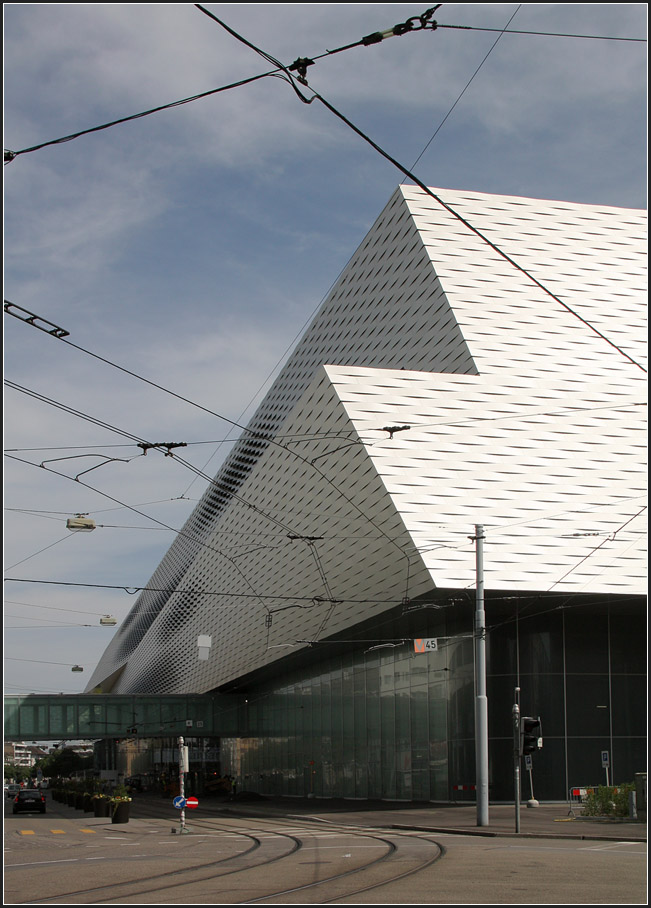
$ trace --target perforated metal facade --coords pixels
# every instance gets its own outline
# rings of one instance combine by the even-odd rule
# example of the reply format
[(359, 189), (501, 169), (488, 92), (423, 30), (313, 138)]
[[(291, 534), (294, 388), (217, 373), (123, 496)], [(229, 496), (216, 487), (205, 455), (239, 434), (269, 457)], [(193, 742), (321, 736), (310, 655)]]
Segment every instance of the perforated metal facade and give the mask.
[[(495, 590), (625, 594), (644, 592), (643, 509), (646, 486), (644, 424), (646, 331), (644, 325), (646, 228), (645, 212), (440, 190), (435, 194), (514, 260), (509, 262), (449, 210), (416, 187), (398, 188), (295, 349), (237, 445), (147, 585), (162, 592), (143, 592), (105, 653), (88, 686), (118, 693), (205, 693), (396, 606), (435, 589), (463, 590), (474, 583), (474, 548), (469, 538), (476, 523), (486, 526), (486, 587)], [(212, 635), (210, 659), (198, 660), (197, 637)]]

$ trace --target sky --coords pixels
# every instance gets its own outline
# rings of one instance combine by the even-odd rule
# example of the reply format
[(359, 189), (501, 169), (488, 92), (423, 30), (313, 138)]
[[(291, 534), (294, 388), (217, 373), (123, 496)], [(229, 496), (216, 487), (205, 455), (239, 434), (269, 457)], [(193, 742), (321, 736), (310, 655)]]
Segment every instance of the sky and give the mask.
[[(11, 307), (4, 317), (5, 694), (82, 692), (116, 628), (98, 625), (103, 614), (122, 622), (208, 484), (193, 468), (213, 476), (251, 415), (316, 310), (404, 175), (316, 99), (306, 104), (273, 65), (193, 4), (4, 4), (4, 147), (18, 154), (4, 169), (4, 283)], [(239, 4), (203, 5), (233, 31), (286, 66), (299, 58), (318, 59), (307, 70), (308, 87), (295, 83), (307, 101), (317, 92), (397, 161), (429, 186), (632, 208), (646, 208), (647, 4), (443, 4), (425, 21), (439, 25), (327, 54), (431, 10), (413, 4)], [(275, 70), (275, 75), (36, 151), (25, 149)], [(90, 515), (96, 530), (70, 533), (65, 521), (78, 514)], [(186, 444), (175, 451), (186, 463), (137, 442)], [(50, 324), (70, 333), (62, 338), (49, 333)]]

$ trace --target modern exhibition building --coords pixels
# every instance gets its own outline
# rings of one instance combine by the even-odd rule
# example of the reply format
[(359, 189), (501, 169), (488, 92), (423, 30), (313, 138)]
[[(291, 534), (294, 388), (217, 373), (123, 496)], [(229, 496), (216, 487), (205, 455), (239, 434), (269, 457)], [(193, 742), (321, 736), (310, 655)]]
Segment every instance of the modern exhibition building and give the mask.
[[(475, 635), (481, 634), (486, 653), (490, 794), (494, 801), (513, 796), (513, 705), (517, 694), (522, 716), (541, 716), (544, 746), (532, 759), (536, 798), (563, 801), (572, 786), (606, 782), (627, 782), (646, 767), (645, 350), (646, 220), (644, 211), (401, 185), (395, 192), (327, 297), (254, 416), (103, 655), (87, 689), (106, 694), (233, 694), (244, 706), (242, 726), (219, 741), (222, 770), (260, 794), (444, 801), (465, 797), (475, 783)], [(484, 595), (485, 629), (475, 627), (477, 585)], [(478, 536), (483, 536), (483, 565), (477, 569)]]

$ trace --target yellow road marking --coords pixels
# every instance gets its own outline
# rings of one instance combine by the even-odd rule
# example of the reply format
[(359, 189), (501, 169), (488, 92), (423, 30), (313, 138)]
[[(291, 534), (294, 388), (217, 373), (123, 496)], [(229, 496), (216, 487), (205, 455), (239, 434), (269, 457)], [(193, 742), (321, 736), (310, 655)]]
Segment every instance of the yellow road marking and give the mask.
[(80, 831), (83, 833), (92, 834), (96, 834), (95, 831), (96, 830), (88, 829), (81, 829)]
[(20, 830), (19, 834), (24, 835), (30, 835), (35, 834), (34, 831), (35, 830)]
[(65, 834), (65, 831), (60, 829), (52, 829), (49, 831), (53, 834)]

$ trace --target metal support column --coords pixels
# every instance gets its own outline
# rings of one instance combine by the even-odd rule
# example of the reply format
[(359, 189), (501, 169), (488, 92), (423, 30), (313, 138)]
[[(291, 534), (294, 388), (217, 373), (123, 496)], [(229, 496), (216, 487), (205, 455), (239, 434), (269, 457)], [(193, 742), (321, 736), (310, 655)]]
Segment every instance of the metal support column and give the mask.
[(476, 603), (474, 635), (475, 639), (476, 689), (475, 704), (476, 775), (477, 817), (477, 826), (486, 826), (489, 822), (488, 769), (488, 714), (486, 684), (486, 636), (484, 602), (483, 551), (484, 527), (476, 524), (475, 529), (476, 557)]

